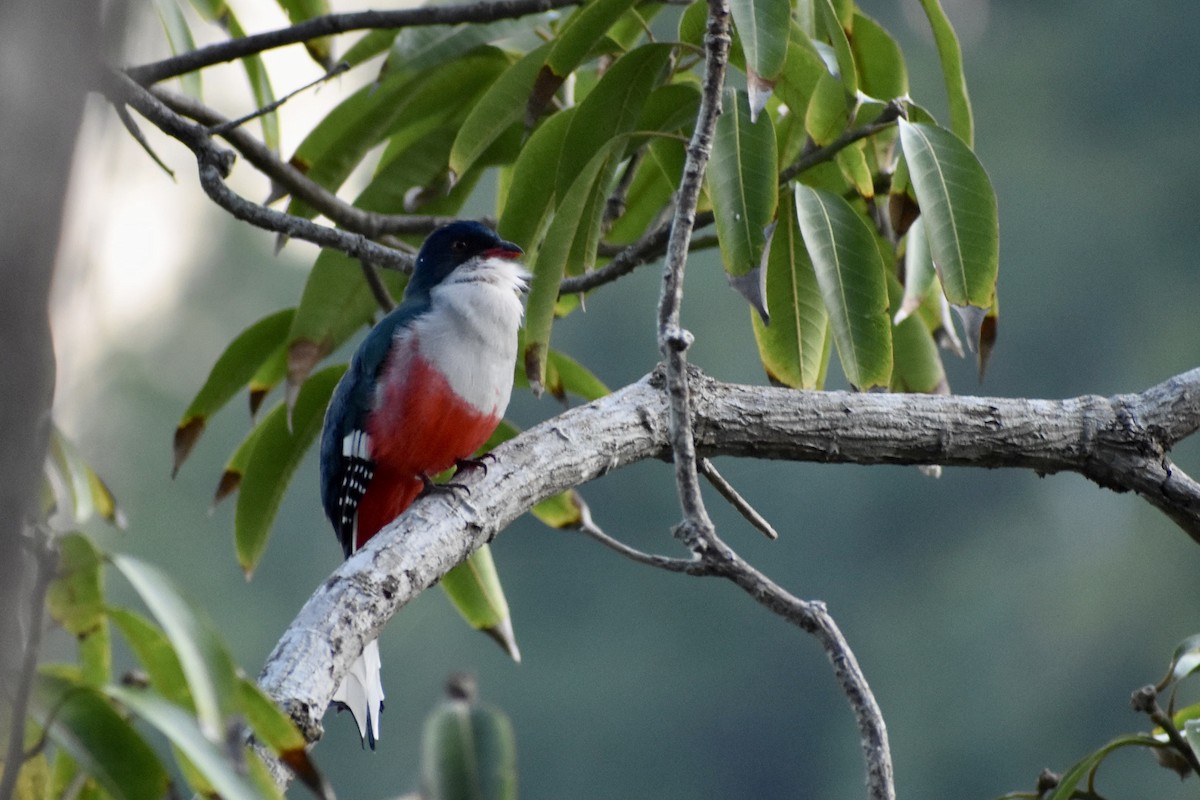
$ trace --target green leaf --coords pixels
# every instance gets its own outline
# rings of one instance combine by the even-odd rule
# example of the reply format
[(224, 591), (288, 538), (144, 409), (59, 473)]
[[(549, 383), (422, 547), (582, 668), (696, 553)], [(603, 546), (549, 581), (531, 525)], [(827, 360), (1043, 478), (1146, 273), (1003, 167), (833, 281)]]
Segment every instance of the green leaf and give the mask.
[[(674, 45), (655, 43), (641, 46), (617, 60), (604, 74), (599, 82), (578, 106), (566, 135), (559, 158), (556, 191), (560, 198), (575, 181), (580, 172), (598, 151), (619, 135), (633, 130), (652, 91), (658, 83), (674, 49)], [(611, 174), (615, 162), (605, 172)]]
[(129, 609), (114, 608), (109, 610), (109, 617), (119, 630), (145, 672), (151, 686), (161, 696), (193, 714), (195, 708), (181, 662), (165, 633), (145, 617)]
[(845, 130), (849, 123), (851, 99), (847, 96), (842, 83), (838, 78), (826, 72), (822, 72), (814, 88), (805, 112), (805, 129), (815, 144), (823, 146), (831, 143)]
[(657, 138), (647, 143), (625, 198), (625, 210), (609, 228), (605, 240), (613, 244), (631, 244), (640, 239), (660, 216), (673, 195), (683, 173), (686, 143), (677, 139)]
[(973, 117), (965, 79), (961, 48), (952, 26), (938, 0), (920, 0), (931, 27), (939, 54), (948, 100), (952, 131), (969, 146), (973, 144)]
[(236, 680), (233, 660), (211, 621), (192, 603), (182, 596), (167, 575), (155, 566), (125, 555), (117, 555), (111, 560), (130, 583), (158, 621), (175, 650), (188, 683), (201, 729), (212, 742), (223, 742), (229, 721), (234, 710)]
[(259, 433), (263, 430), (261, 422), (248, 432), (225, 465), (212, 501), (211, 508), (215, 508), (223, 500), (239, 488)]
[(511, 723), (503, 713), (496, 709), (463, 699), (453, 698), (441, 703), (426, 721), (422, 737), (421, 768), (422, 796), (428, 800), (516, 800), (516, 769), (515, 738)]
[(169, 777), (154, 751), (128, 721), (123, 718), (100, 692), (63, 672), (44, 669), (38, 677), (33, 699), (32, 714), (41, 726), (48, 727), (48, 736), (98, 782), (109, 795), (118, 800), (159, 800), (168, 794)]
[(549, 387), (553, 395), (563, 400), (568, 392), (590, 402), (608, 394), (610, 390), (589, 370), (577, 361), (564, 353), (552, 349), (548, 351), (548, 367), (555, 372), (555, 387)]
[[(582, 508), (579, 496), (574, 490), (568, 490), (536, 504), (530, 509), (530, 513), (544, 524), (554, 529), (559, 529), (577, 526), (582, 518)], [(501, 443), (515, 437), (519, 432), (515, 425), (503, 419), (492, 435), (482, 448), (480, 452), (488, 452)]]
[[(899, 120), (900, 137), (912, 184), (921, 213), (933, 260), (948, 301), (958, 307), (971, 306), (986, 312), (994, 301), (999, 257), (999, 228), (995, 193), (984, 169), (970, 148), (954, 134), (931, 125), (911, 123)], [(979, 331), (969, 331), (973, 347), (979, 340)]]
[(86, 462), (70, 441), (52, 423), (49, 445), (43, 468), (46, 500), (45, 510), (48, 524), (57, 531), (66, 531), (84, 523), (97, 514), (118, 528), (126, 527), (126, 519), (111, 491)]
[(751, 120), (755, 122), (768, 101), (776, 79), (782, 72), (787, 58), (790, 18), (790, 0), (731, 0), (730, 7), (736, 27), (739, 33), (746, 64), (749, 94)]
[(54, 579), (49, 585), (47, 595), (47, 608), (52, 618), (73, 636), (82, 638), (100, 627), (105, 617), (105, 603), (101, 555), (87, 538), (78, 533), (71, 533), (59, 539), (59, 562)]
[[(167, 38), (172, 54), (177, 55), (195, 50), (196, 46), (191, 30), (177, 0), (155, 0), (155, 7)], [(198, 99), (202, 97), (202, 84), (201, 71), (196, 70), (180, 76), (181, 85), (185, 94)]]
[[(324, 249), (319, 255), (309, 275), (287, 337), (287, 364), (289, 391), (296, 392), (308, 377), (315, 365), (358, 330), (371, 321), (379, 307), (362, 273), (361, 265), (342, 253)], [(381, 272), (381, 276), (394, 298), (406, 279), (401, 273)]]
[(204, 430), (208, 420), (248, 383), (268, 358), (283, 345), (295, 315), (295, 309), (289, 308), (270, 314), (251, 325), (234, 338), (214, 364), (206, 380), (185, 411), (174, 435), (174, 465), (172, 475), (176, 474)]
[(179, 707), (151, 691), (110, 685), (105, 691), (110, 697), (123, 705), (167, 737), (187, 758), (212, 786), (223, 800), (261, 800), (261, 795), (253, 785), (239, 770), (224, 738), (212, 739), (194, 717)]
[[(292, 24), (296, 24), (317, 17), (329, 14), (330, 10), (328, 0), (276, 0), (287, 15)], [(313, 60), (324, 69), (329, 70), (334, 66), (333, 55), (333, 36), (322, 36), (304, 42), (305, 49)]]
[(1182, 679), (1200, 670), (1200, 634), (1194, 634), (1184, 639), (1175, 649), (1167, 671), (1167, 675), (1159, 685), (1160, 692), (1171, 683)]
[[(252, 95), (258, 108), (263, 108), (274, 102), (275, 98), (263, 59), (258, 55), (250, 55), (241, 59), (248, 79)], [(264, 144), (272, 151), (278, 151), (280, 143), (279, 121), (277, 113), (273, 111), (260, 116)], [(227, 6), (219, 21), (232, 38), (242, 38), (246, 35), (235, 15)]]
[(894, 316), (894, 321), (897, 325), (920, 308), (935, 285), (936, 273), (924, 229), (924, 217), (918, 217), (908, 229), (904, 259), (904, 284), (903, 297), (899, 307)]
[(1047, 796), (1047, 800), (1071, 800), (1080, 782), (1092, 775), (1107, 756), (1119, 749), (1131, 746), (1154, 748), (1161, 746), (1153, 737), (1141, 734), (1118, 737), (1079, 761), (1063, 774), (1053, 792)]
[(257, 415), (258, 411), (267, 395), (287, 377), (287, 350), (286, 343), (281, 343), (263, 362), (250, 379), (248, 385), (248, 397), (250, 414), (252, 419)]
[(546, 106), (569, 74), (584, 62), (604, 35), (629, 8), (635, 0), (593, 0), (575, 11), (561, 29), (537, 74), (525, 107), (525, 118), (529, 127), (541, 116)]
[(548, 117), (533, 133), (521, 151), (512, 169), (512, 181), (508, 188), (505, 205), (497, 226), (498, 232), (507, 239), (521, 246), (532, 259), (555, 199), (554, 189), (558, 166), (558, 160), (572, 119), (577, 109), (573, 107)]
[(772, 311), (771, 324), (766, 326), (755, 313), (750, 315), (760, 356), (768, 376), (773, 382), (795, 388), (810, 389), (820, 388), (824, 365), (830, 345), (829, 321), (812, 264), (802, 238), (793, 198), (789, 193), (782, 198), (778, 224), (771, 239), (767, 264), (766, 287), (768, 304)]
[(795, 197), (799, 225), (813, 263), (824, 303), (828, 311), (840, 361), (848, 381), (859, 390), (888, 386), (892, 369), (891, 323), (888, 314), (888, 294), (883, 261), (868, 223), (842, 197), (797, 183)]
[(238, 683), (238, 705), (257, 740), (274, 752), (285, 765), (319, 797), (333, 799), (333, 790), (309, 757), (307, 742), (291, 718), (251, 680), (241, 677)]
[(520, 654), (513, 632), (510, 612), (489, 547), (485, 544), (442, 578), (441, 585), (457, 610), (472, 627), (487, 634), (497, 642), (516, 662), (520, 662)]
[(334, 365), (321, 370), (306, 381), (299, 394), (289, 422), (285, 407), (281, 405), (274, 408), (262, 422), (241, 481), (235, 517), (235, 544), (239, 564), (247, 575), (251, 575), (265, 550), (275, 515), (291, 478), (307, 450), (320, 432), (329, 399), (337, 382), (346, 369), (345, 365)]
[[(926, 326), (919, 315), (912, 315), (894, 325), (892, 334), (893, 342), (893, 367), (890, 389), (895, 392), (948, 394), (950, 390), (939, 351), (930, 329)], [(893, 314), (897, 316), (903, 296), (903, 290), (895, 276), (888, 275), (893, 300), (892, 307)]]
[(456, 175), (463, 175), (505, 131), (520, 123), (526, 101), (531, 91), (536, 77), (553, 43), (548, 42), (529, 53), (513, 64), (495, 81), (472, 108), (460, 127), (449, 156), (449, 168)]
[(909, 91), (907, 70), (901, 49), (888, 32), (874, 20), (856, 11), (853, 18), (853, 26), (849, 42), (859, 74), (860, 90), (869, 97), (883, 101), (907, 96)]
[(829, 0), (814, 0), (817, 19), (820, 23), (820, 28), (834, 49), (840, 79), (847, 96), (856, 97), (858, 92), (858, 81), (853, 52), (842, 21)]
[(533, 275), (526, 307), (525, 340), (523, 355), (526, 376), (535, 394), (541, 394), (546, 384), (546, 361), (558, 292), (574, 243), (579, 236), (588, 236), (591, 228), (598, 228), (600, 220), (598, 213), (585, 220), (585, 214), (597, 189), (598, 178), (617, 150), (625, 147), (625, 137), (609, 140), (599, 148), (583, 168), (559, 204), (541, 247), (537, 252), (532, 268)]
[(711, 159), (706, 176), (706, 186), (713, 205), (723, 264), (731, 283), (759, 313), (765, 322), (769, 317), (764, 295), (761, 268), (770, 223), (774, 218), (778, 201), (778, 172), (775, 135), (769, 114), (752, 123), (748, 98), (744, 92), (727, 90), (724, 100), (725, 112), (717, 120)]

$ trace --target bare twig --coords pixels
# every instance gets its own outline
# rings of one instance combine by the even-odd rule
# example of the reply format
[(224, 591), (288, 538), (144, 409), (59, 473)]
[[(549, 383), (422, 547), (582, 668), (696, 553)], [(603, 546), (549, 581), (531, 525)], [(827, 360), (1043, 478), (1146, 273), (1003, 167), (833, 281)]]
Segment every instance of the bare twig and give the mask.
[(1169, 715), (1162, 708), (1158, 701), (1158, 693), (1155, 686), (1147, 685), (1135, 691), (1131, 697), (1131, 707), (1135, 712), (1144, 713), (1158, 726), (1162, 728), (1170, 744), (1188, 764), (1193, 772), (1200, 776), (1200, 758), (1180, 732)]
[(770, 539), (778, 539), (779, 534), (770, 523), (749, 504), (741, 495), (717, 470), (710, 460), (706, 458), (699, 458), (698, 465), (700, 472), (727, 501), (752, 525)]
[(875, 120), (858, 128), (846, 130), (831, 143), (822, 147), (817, 147), (805, 152), (791, 165), (780, 173), (780, 184), (785, 183), (812, 167), (830, 160), (839, 152), (855, 142), (873, 135), (896, 124), (896, 120), (905, 114), (904, 108), (900, 100), (891, 100)]
[(115, 73), (107, 88), (111, 102), (128, 104), (166, 133), (181, 142), (192, 151), (198, 163), (201, 186), (211, 199), (236, 218), (261, 228), (343, 252), (353, 258), (364, 259), (380, 266), (405, 271), (411, 271), (412, 256), (373, 242), (362, 235), (343, 231), (249, 201), (232, 191), (224, 181), (233, 166), (234, 154), (213, 142), (209, 137), (205, 128), (187, 120), (173, 111), (147, 90), (120, 73)]
[(580, 0), (485, 0), (478, 2), (449, 5), (435, 5), (387, 11), (368, 11), (320, 16), (285, 28), (221, 42), (160, 61), (130, 68), (124, 71), (135, 82), (145, 85), (251, 55), (321, 37), (358, 30), (489, 22), (535, 14), (579, 4)]
[(365, 259), (360, 261), (364, 276), (373, 296), (383, 312), (387, 313), (393, 310), (396, 305), (387, 288), (383, 283), (377, 267)]
[[(342, 200), (334, 194), (282, 159), (243, 128), (225, 129), (221, 135), (250, 163), (298, 199), (306, 203), (344, 229), (375, 239), (391, 234), (427, 233), (451, 221), (453, 217), (418, 215), (392, 215), (366, 211)], [(151, 94), (176, 113), (210, 128), (223, 125), (226, 119), (206, 105), (189, 97), (158, 86), (151, 88)]]
[(224, 135), (227, 131), (237, 128), (254, 119), (276, 111), (295, 96), (313, 87), (326, 82), (350, 69), (349, 63), (341, 62), (320, 77), (299, 88), (294, 90), (266, 105), (236, 119), (225, 121), (208, 129), (209, 136), (218, 135)]
[(696, 575), (709, 574), (710, 568), (708, 564), (697, 558), (685, 559), (668, 557), (645, 553), (629, 546), (605, 533), (594, 521), (589, 508), (582, 500), (578, 500), (581, 511), (581, 517), (578, 529), (617, 553), (638, 563), (668, 571)]
[(683, 176), (676, 198), (674, 214), (668, 244), (658, 311), (658, 346), (665, 368), (666, 391), (670, 410), (670, 441), (675, 469), (676, 485), (684, 518), (675, 533), (695, 554), (701, 555), (715, 540), (715, 530), (705, 508), (699, 486), (692, 426), (686, 352), (691, 343), (692, 335), (681, 327), (680, 318), (688, 246), (695, 221), (695, 211), (712, 145), (716, 121), (721, 111), (721, 95), (731, 38), (731, 16), (727, 0), (709, 0), (708, 25), (705, 41), (706, 63), (700, 107), (692, 137), (687, 147)]

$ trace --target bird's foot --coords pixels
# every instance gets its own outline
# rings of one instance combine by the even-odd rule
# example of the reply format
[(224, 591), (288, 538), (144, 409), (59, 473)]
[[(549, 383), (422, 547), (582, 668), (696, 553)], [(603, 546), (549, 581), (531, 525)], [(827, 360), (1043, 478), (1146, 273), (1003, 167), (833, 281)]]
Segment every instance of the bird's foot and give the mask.
[(469, 496), (470, 490), (468, 486), (462, 484), (452, 483), (444, 483), (440, 484), (435, 482), (426, 475), (420, 475), (423, 486), (420, 496), (422, 497), (435, 494), (455, 494), (460, 491)]
[(493, 462), (497, 459), (490, 451), (477, 457), (461, 459), (457, 459), (455, 463), (456, 469), (456, 474), (466, 471), (478, 469), (482, 470), (484, 476), (487, 476), (488, 466), (488, 462)]

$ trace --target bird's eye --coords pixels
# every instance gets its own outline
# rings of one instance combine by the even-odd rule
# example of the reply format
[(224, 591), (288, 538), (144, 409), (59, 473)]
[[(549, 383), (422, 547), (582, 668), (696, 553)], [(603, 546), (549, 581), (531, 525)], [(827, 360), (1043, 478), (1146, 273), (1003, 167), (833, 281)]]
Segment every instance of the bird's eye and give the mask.
[(467, 249), (467, 241), (460, 239), (454, 240), (451, 246), (452, 250), (457, 253), (464, 253)]

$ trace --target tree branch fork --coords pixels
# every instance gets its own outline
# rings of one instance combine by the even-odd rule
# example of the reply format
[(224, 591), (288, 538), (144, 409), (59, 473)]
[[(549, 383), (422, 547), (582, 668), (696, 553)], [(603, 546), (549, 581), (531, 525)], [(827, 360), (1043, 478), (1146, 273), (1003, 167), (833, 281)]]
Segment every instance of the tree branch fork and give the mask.
[[(1200, 429), (1200, 368), (1179, 375), (1138, 394), (1056, 400), (806, 391), (721, 383), (688, 366), (691, 407), (697, 454), (833, 463), (908, 464), (1032, 469), (1040, 474), (1074, 471), (1111, 490), (1137, 492), (1200, 543), (1200, 485), (1169, 460), (1171, 446)], [(433, 496), (419, 501), (340, 567), (310, 597), (267, 660), (259, 684), (290, 713), (310, 742), (321, 737), (321, 721), (336, 685), (349, 664), (396, 612), (536, 503), (640, 460), (671, 458), (670, 413), (661, 370), (602, 399), (568, 410), (496, 448), (497, 463), (484, 475), (471, 475), (469, 495)], [(769, 580), (729, 553), (724, 572), (772, 611), (821, 637), (840, 636), (835, 626), (824, 627), (824, 605), (800, 601), (801, 607), (783, 607)]]

